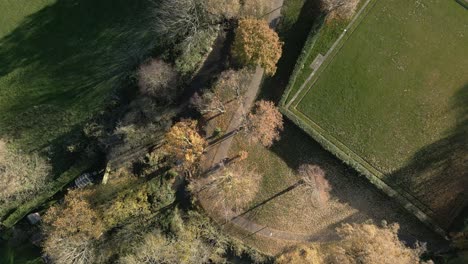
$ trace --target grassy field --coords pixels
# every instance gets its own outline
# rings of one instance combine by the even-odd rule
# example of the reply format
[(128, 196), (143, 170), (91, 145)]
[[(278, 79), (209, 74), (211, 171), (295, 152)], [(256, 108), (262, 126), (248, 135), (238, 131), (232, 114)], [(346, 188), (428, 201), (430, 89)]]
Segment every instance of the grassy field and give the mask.
[[(456, 215), (457, 209), (467, 198), (463, 195), (468, 184), (466, 173), (467, 142), (466, 138), (467, 124), (468, 78), (464, 69), (468, 69), (468, 60), (466, 46), (468, 42), (468, 17), (465, 9), (455, 1), (410, 1), (402, 0), (380, 1), (372, 1), (368, 11), (354, 31), (350, 30), (344, 42), (339, 45), (337, 51), (325, 61), (320, 70), (292, 104), (289, 110), (300, 119), (302, 124), (316, 131), (329, 142), (352, 159), (351, 164), (356, 161), (395, 188), (415, 197), (427, 214), (435, 218), (441, 226), (447, 227)], [(304, 75), (311, 71), (306, 63), (287, 94), (285, 100), (291, 99), (297, 89), (305, 79)]]
[[(152, 36), (148, 2), (144, 0), (131, 1), (53, 0), (1, 0), (0, 5), (0, 114), (0, 138), (12, 139), (16, 146), (26, 151), (45, 151), (54, 158), (61, 159), (57, 152), (71, 142), (75, 132), (80, 130), (84, 123), (102, 110), (113, 94), (136, 66), (155, 47), (155, 40)], [(61, 165), (58, 161), (53, 165)]]
[[(332, 238), (336, 227), (347, 222), (360, 222), (372, 220), (378, 223), (384, 219), (390, 222), (399, 222), (402, 228), (402, 238), (409, 242), (417, 240), (431, 242), (431, 246), (438, 245), (438, 237), (403, 209), (394, 201), (383, 194), (354, 170), (343, 163), (291, 122), (286, 121), (285, 128), (281, 135), (281, 139), (270, 148), (266, 148), (258, 144), (249, 144), (241, 134), (236, 136), (231, 147), (229, 157), (235, 156), (241, 150), (249, 151), (248, 158), (242, 162), (245, 166), (253, 168), (262, 173), (263, 177), (259, 191), (247, 210), (252, 209), (244, 216), (260, 225), (279, 230), (310, 236), (311, 241), (325, 241)], [(284, 16), (278, 30), (285, 45), (276, 75), (265, 79), (258, 98), (279, 101), (296, 62), (312, 26), (321, 19), (314, 1), (294, 0), (286, 0), (282, 12)], [(332, 187), (330, 201), (320, 208), (314, 207), (307, 199), (308, 194), (301, 186), (287, 190), (301, 179), (297, 170), (302, 163), (310, 163), (320, 166), (326, 173), (326, 177)], [(256, 246), (269, 253), (277, 253), (292, 242), (282, 245), (269, 241), (263, 244), (265, 237), (245, 234), (237, 229), (231, 232), (250, 245)], [(344, 22), (334, 22), (328, 25), (344, 24)], [(334, 41), (317, 40), (323, 43), (330, 43)], [(211, 201), (204, 200), (205, 205)], [(329, 34), (324, 37), (331, 38)]]
[(68, 145), (80, 142), (83, 125), (95, 116), (102, 113), (119, 92), (125, 88), (134, 70), (155, 48), (156, 41), (151, 30), (152, 25), (150, 3), (145, 0), (129, 1), (55, 0), (0, 0), (0, 138), (9, 140), (15, 147), (27, 152), (38, 152), (50, 159), (53, 169), (53, 179), (43, 192), (24, 203), (12, 203), (6, 208), (0, 208), (0, 218), (7, 227), (11, 227), (26, 214), (46, 201), (84, 171), (100, 162), (100, 157), (77, 161), (77, 156), (66, 151)]

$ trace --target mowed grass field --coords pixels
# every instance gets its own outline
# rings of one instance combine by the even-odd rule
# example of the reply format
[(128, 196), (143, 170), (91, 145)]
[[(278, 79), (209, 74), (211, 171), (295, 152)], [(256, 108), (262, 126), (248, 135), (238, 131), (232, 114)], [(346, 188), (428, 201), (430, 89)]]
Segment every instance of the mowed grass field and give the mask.
[(128, 78), (139, 63), (155, 46), (150, 15), (151, 9), (147, 0), (128, 1), (120, 0), (115, 1), (107, 0), (100, 1), (84, 0), (0, 0), (0, 138), (12, 140), (15, 145), (25, 151), (39, 151), (54, 155), (73, 141), (74, 136), (90, 118), (99, 113)]
[[(241, 164), (262, 174), (262, 178), (259, 190), (255, 198), (241, 215), (260, 225), (302, 236), (307, 236), (310, 241), (328, 241), (336, 239), (335, 228), (344, 223), (360, 223), (371, 220), (378, 224), (383, 220), (393, 223), (400, 223), (402, 238), (411, 245), (417, 240), (427, 242), (431, 248), (440, 248), (440, 238), (405, 210), (393, 199), (380, 192), (368, 181), (324, 148), (290, 121), (285, 120), (285, 126), (279, 141), (274, 143), (272, 147), (266, 148), (259, 144), (251, 144), (241, 133), (235, 136), (228, 157), (235, 157), (241, 150), (248, 151), (248, 157)], [(277, 30), (285, 44), (282, 56), (275, 76), (264, 79), (258, 99), (279, 101), (289, 78), (306, 39), (313, 25), (321, 19), (317, 2), (301, 0), (285, 0), (282, 10), (283, 17)], [(330, 200), (320, 207), (314, 206), (309, 198), (310, 193), (302, 186), (293, 187), (301, 178), (298, 168), (303, 164), (314, 164), (325, 170), (325, 176), (331, 187)], [(298, 242), (266, 238), (260, 235), (246, 234), (237, 229), (228, 231), (250, 245), (272, 254), (277, 254), (286, 247)], [(333, 45), (333, 34), (339, 32), (335, 27), (348, 24), (343, 21), (330, 21), (328, 29), (323, 30), (317, 40), (313, 52), (326, 50), (325, 46)], [(215, 206), (210, 206), (211, 200), (201, 197), (202, 202), (209, 211), (214, 210)], [(213, 212), (223, 220), (224, 216), (223, 212)]]
[(467, 138), (468, 92), (468, 11), (455, 1), (430, 0), (426, 1), (404, 0), (374, 0), (357, 27), (347, 36), (334, 55), (327, 59), (318, 73), (290, 106), (288, 111), (300, 118), (303, 125), (319, 127), (321, 135), (350, 156), (360, 158), (354, 160), (377, 171), (376, 175), (398, 190), (404, 190), (421, 202), (427, 213), (436, 219), (440, 225), (447, 227), (456, 215), (457, 209), (467, 201), (466, 191), (468, 184), (467, 166), (468, 146)]

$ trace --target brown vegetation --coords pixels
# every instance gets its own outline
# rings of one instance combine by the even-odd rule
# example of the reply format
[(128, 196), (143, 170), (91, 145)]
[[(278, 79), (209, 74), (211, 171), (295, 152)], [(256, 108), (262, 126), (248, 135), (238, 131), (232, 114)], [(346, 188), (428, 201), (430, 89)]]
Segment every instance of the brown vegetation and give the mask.
[(184, 119), (172, 126), (165, 136), (165, 142), (162, 148), (167, 155), (175, 159), (176, 164), (180, 162), (181, 168), (188, 169), (190, 168), (199, 161), (205, 149), (207, 143), (204, 138), (199, 135), (197, 131), (197, 121), (186, 119)]
[(285, 253), (278, 257), (276, 263), (280, 264), (287, 263), (295, 264), (295, 263), (334, 264), (395, 264), (393, 263), (405, 264), (432, 263), (431, 261), (427, 262), (420, 261), (420, 255), (424, 252), (425, 248), (417, 243), (415, 248), (407, 247), (404, 243), (400, 241), (397, 235), (399, 227), (398, 224), (387, 225), (384, 223), (382, 227), (377, 226), (371, 223), (365, 223), (363, 224), (344, 224), (339, 228), (337, 228), (337, 232), (341, 239), (340, 241), (327, 244), (307, 245), (301, 245)]
[(308, 164), (304, 164), (300, 166), (299, 171), (300, 176), (303, 183), (301, 188), (304, 188), (310, 203), (316, 207), (323, 206), (329, 200), (331, 187), (325, 177), (325, 173), (319, 166)]
[(272, 145), (274, 141), (278, 140), (280, 137), (280, 133), (283, 129), (283, 118), (277, 107), (273, 103), (273, 102), (261, 100), (256, 103), (254, 108), (253, 113), (248, 114), (246, 122), (246, 131), (253, 142), (260, 142), (263, 146), (268, 147)]
[(238, 17), (241, 6), (241, 4), (239, 0), (202, 0), (204, 7), (207, 12), (216, 16), (228, 19), (232, 19)]
[[(203, 93), (203, 95), (195, 94), (191, 99), (191, 103), (194, 108), (203, 115), (211, 116), (226, 113), (228, 110), (228, 104), (234, 104), (238, 106), (243, 93), (245, 92), (249, 79), (248, 73), (244, 70), (237, 71), (233, 70), (226, 70), (221, 73), (218, 79), (210, 90)], [(238, 110), (236, 106), (234, 110)]]
[(45, 189), (50, 176), (51, 167), (48, 162), (37, 154), (27, 154), (12, 148), (0, 139), (0, 207), (6, 206), (10, 203), (15, 202), (20, 202), (32, 196)]
[(204, 93), (200, 96), (197, 92), (191, 99), (191, 103), (196, 110), (203, 115), (208, 114), (212, 114), (216, 115), (218, 114), (222, 114), (226, 112), (226, 108), (225, 104), (217, 93), (209, 91), (208, 91)]
[(240, 16), (246, 18), (252, 18), (265, 19), (267, 18), (267, 14), (273, 9), (272, 2), (274, 1), (268, 0), (244, 0), (240, 12)]
[(275, 263), (278, 264), (324, 264), (322, 257), (317, 248), (312, 245), (306, 245), (302, 244), (293, 248), (293, 249), (286, 252), (281, 255), (276, 259)]
[(178, 94), (177, 78), (177, 74), (172, 66), (159, 59), (153, 59), (140, 66), (138, 70), (138, 82), (141, 93), (155, 98), (163, 99), (167, 101), (172, 101)]
[(202, 191), (206, 192), (207, 197), (214, 202), (215, 206), (225, 211), (231, 210), (235, 212), (239, 212), (252, 201), (258, 191), (259, 187), (260, 187), (261, 175), (255, 171), (239, 164), (233, 164), (232, 166), (221, 169), (209, 177), (208, 181), (195, 181), (194, 184), (193, 189), (198, 192)]
[(241, 19), (235, 33), (235, 39), (233, 45), (233, 55), (242, 65), (256, 66), (258, 65), (264, 68), (267, 75), (274, 75), (276, 71), (276, 65), (281, 56), (283, 43), (279, 39), (278, 35), (274, 30), (270, 28), (267, 22), (263, 20), (253, 19)]
[(101, 217), (91, 206), (87, 199), (87, 193), (79, 190), (71, 190), (66, 196), (63, 204), (54, 206), (49, 209), (44, 217), (44, 229), (47, 236), (43, 248), (50, 258), (56, 263), (70, 263), (83, 264), (88, 263), (94, 259), (95, 253), (93, 245), (94, 241), (100, 237), (104, 229)]

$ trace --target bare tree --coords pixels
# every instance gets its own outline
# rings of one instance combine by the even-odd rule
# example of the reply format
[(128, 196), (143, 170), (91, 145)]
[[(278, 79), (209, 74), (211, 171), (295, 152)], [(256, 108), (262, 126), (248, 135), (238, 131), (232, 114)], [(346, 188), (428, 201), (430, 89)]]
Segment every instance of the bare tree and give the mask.
[(223, 71), (216, 82), (213, 87), (213, 91), (219, 94), (223, 101), (227, 102), (228, 101), (237, 100), (241, 99), (242, 96), (246, 90), (250, 82), (251, 73), (247, 70), (241, 70), (235, 71), (237, 70), (228, 69), (230, 70)]
[(322, 0), (322, 9), (329, 13), (330, 17), (333, 18), (347, 19), (351, 18), (354, 14), (356, 10), (360, 0)]
[(155, 11), (155, 30), (161, 41), (165, 41), (173, 44), (192, 37), (202, 30), (207, 27), (207, 18), (202, 6), (198, 0), (161, 0)]
[(278, 140), (280, 137), (280, 133), (283, 129), (283, 118), (281, 114), (277, 108), (272, 102), (268, 101), (261, 100), (256, 103), (254, 109), (253, 113), (249, 113), (247, 117), (246, 122), (245, 130), (250, 139), (254, 142), (260, 142), (263, 146), (268, 147), (272, 145), (274, 141)]
[(194, 190), (198, 192), (202, 191), (206, 191), (208, 196), (214, 202), (216, 207), (220, 208), (225, 211), (230, 211), (239, 212), (252, 201), (259, 189), (262, 176), (254, 170), (248, 168), (237, 163), (229, 167), (222, 168), (210, 176), (206, 185), (204, 181), (198, 181), (194, 182)]
[(227, 104), (235, 102), (240, 103), (242, 96), (246, 89), (250, 80), (250, 73), (246, 70), (237, 71), (233, 70), (226, 70), (220, 74), (218, 79), (210, 90), (203, 93), (203, 95), (195, 94), (190, 103), (202, 114), (212, 113), (213, 114), (224, 114), (227, 110)]
[(222, 114), (226, 112), (226, 108), (224, 103), (221, 99), (219, 95), (213, 92), (209, 91), (204, 93), (200, 96), (197, 92), (191, 99), (191, 103), (197, 111), (201, 113), (202, 115), (210, 113), (215, 114)]
[(308, 199), (314, 207), (319, 207), (324, 205), (329, 199), (329, 193), (331, 188), (328, 182), (325, 177), (325, 173), (319, 166), (315, 165), (308, 164), (304, 164), (299, 167), (299, 173), (301, 177), (302, 183), (302, 188), (304, 188), (307, 195)]
[(85, 238), (81, 239), (64, 239), (60, 237), (56, 236), (49, 236), (45, 241), (43, 245), (43, 249), (54, 262), (52, 263), (63, 264), (84, 264), (93, 263), (96, 258), (96, 251), (94, 241)]
[(166, 101), (170, 101), (178, 95), (178, 91), (177, 80), (178, 77), (176, 72), (172, 66), (159, 59), (153, 59), (140, 66), (138, 70), (138, 82), (141, 93), (153, 97), (162, 99)]

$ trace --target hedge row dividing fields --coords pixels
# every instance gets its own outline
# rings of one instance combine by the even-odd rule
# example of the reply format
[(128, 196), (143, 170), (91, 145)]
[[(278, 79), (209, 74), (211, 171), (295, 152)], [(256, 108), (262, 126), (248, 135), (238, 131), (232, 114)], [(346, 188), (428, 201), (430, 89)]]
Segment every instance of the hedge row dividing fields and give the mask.
[(302, 90), (299, 89), (312, 71), (309, 66), (317, 55), (326, 53), (323, 48), (317, 53), (317, 44), (329, 48), (347, 26), (336, 22), (324, 22), (320, 28), (313, 31), (298, 63), (282, 102), (283, 112), (325, 147), (367, 177), (372, 183), (397, 200), (420, 219), (440, 233), (448, 228), (468, 199), (465, 194), (468, 187), (466, 160), (468, 155), (467, 126), (468, 77), (463, 69), (468, 69), (468, 54), (466, 48), (468, 41), (468, 11), (455, 1), (371, 0), (359, 17), (350, 26), (332, 55), (327, 57), (318, 70)]

